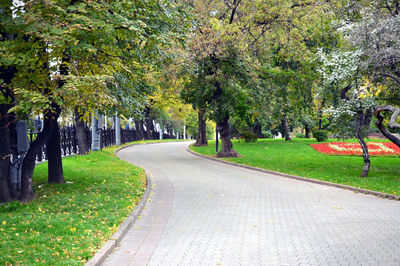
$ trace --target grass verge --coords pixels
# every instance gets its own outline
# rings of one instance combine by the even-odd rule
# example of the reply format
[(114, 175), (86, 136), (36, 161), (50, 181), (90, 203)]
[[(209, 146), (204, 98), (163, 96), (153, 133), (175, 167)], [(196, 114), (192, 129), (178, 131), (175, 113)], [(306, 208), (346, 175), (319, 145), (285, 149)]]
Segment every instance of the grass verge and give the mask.
[(118, 148), (114, 146), (98, 152), (92, 152), (86, 156), (74, 156), (63, 159), (65, 184), (47, 184), (47, 163), (40, 164), (35, 168), (34, 181), (35, 199), (27, 204), (15, 202), (0, 205), (0, 264), (27, 265), (35, 264), (50, 265), (54, 264), (77, 265), (85, 264), (94, 254), (112, 235), (129, 215), (140, 200), (146, 186), (145, 174), (143, 170), (117, 158), (113, 152)]
[[(325, 155), (314, 150), (309, 144), (318, 143), (314, 140), (304, 139), (295, 139), (289, 142), (278, 139), (263, 139), (253, 143), (243, 143), (234, 140), (234, 148), (243, 156), (239, 158), (228, 158), (224, 160), (288, 174), (289, 174), (337, 183), (396, 195), (400, 195), (400, 157), (397, 156), (371, 157), (371, 168), (368, 178), (360, 178), (363, 164), (363, 159), (359, 156), (341, 156)], [(206, 155), (215, 157), (215, 141), (210, 141), (208, 147), (191, 147), (190, 149), (196, 152)]]

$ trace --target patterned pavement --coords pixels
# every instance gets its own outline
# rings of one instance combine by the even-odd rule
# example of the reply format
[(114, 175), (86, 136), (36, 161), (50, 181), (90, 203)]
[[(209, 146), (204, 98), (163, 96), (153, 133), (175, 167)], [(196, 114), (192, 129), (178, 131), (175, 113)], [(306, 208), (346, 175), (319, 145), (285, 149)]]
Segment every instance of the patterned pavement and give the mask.
[(139, 166), (144, 167), (153, 180), (153, 189), (145, 210), (116, 249), (103, 265), (357, 265), (400, 265), (400, 202), (352, 192), (341, 189), (299, 181), (223, 164), (194, 156), (186, 151), (188, 142), (134, 146), (118, 152), (119, 157)]

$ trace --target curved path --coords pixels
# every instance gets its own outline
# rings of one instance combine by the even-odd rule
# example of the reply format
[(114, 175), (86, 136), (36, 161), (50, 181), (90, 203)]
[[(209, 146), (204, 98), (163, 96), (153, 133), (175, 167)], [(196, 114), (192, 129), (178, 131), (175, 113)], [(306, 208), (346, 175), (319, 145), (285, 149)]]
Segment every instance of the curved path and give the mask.
[(187, 152), (188, 142), (134, 146), (118, 152), (119, 157), (146, 169), (147, 174), (151, 175), (153, 183), (152, 193), (141, 216), (133, 226), (120, 244), (104, 263), (106, 265), (301, 265), (400, 265), (400, 202), (352, 192), (336, 188), (299, 181), (223, 164), (198, 157)]

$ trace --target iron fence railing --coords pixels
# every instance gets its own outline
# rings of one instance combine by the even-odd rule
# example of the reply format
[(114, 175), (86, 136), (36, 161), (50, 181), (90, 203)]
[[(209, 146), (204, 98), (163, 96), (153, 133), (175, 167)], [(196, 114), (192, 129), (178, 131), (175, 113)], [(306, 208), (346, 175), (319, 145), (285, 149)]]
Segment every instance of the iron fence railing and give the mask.
[[(61, 152), (62, 156), (66, 156), (79, 153), (79, 150), (77, 136), (75, 126), (68, 126), (60, 129), (60, 144)], [(116, 137), (114, 129), (103, 129), (101, 132), (101, 148), (103, 148), (117, 144), (116, 143)], [(127, 129), (121, 129), (121, 144), (137, 140), (137, 135), (135, 130)], [(37, 154), (36, 161), (41, 162), (48, 159), (46, 145), (44, 145), (40, 148), (40, 152)], [(36, 130), (28, 130), (28, 140), (30, 144), (35, 140), (39, 132)], [(86, 139), (89, 150), (91, 149), (91, 131), (89, 128), (85, 128)]]

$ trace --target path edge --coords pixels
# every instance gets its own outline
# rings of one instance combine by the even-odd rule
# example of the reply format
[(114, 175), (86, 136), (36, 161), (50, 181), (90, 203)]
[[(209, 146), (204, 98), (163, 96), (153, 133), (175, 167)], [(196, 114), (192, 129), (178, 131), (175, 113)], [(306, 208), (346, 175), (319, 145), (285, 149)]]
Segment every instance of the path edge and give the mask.
[[(84, 264), (87, 266), (94, 266), (101, 265), (105, 260), (112, 252), (117, 245), (127, 233), (132, 225), (134, 224), (142, 212), (145, 206), (150, 194), (152, 185), (152, 180), (150, 176), (145, 172), (146, 178), (146, 190), (141, 199), (137, 205), (131, 213), (119, 227), (117, 231), (112, 236), (95, 254), (89, 261)], [(115, 156), (120, 151), (126, 148), (138, 145), (146, 145), (144, 144), (133, 144), (124, 146), (117, 149), (114, 153)]]
[(190, 146), (187, 146), (187, 151), (192, 154), (206, 159), (234, 166), (265, 173), (302, 181), (328, 186), (334, 187), (355, 192), (356, 193), (360, 193), (368, 195), (371, 195), (387, 199), (393, 200), (400, 201), (400, 194), (399, 196), (391, 194), (376, 191), (359, 188), (346, 185), (333, 183), (326, 181), (297, 176), (264, 169), (256, 167), (246, 165), (232, 162), (221, 159), (216, 158), (201, 154), (194, 151), (190, 150)]

